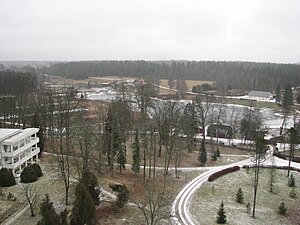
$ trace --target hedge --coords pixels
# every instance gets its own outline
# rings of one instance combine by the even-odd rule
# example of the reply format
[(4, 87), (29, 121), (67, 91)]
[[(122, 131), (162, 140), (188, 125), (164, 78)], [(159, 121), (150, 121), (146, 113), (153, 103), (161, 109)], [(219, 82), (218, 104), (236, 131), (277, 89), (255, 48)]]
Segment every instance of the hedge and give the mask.
[(41, 177), (43, 175), (40, 165), (39, 165), (35, 163), (30, 166), (34, 171), (38, 177)]
[(2, 168), (0, 171), (0, 185), (4, 187), (8, 187), (13, 185), (16, 184), (15, 179), (12, 172), (5, 168)]
[(241, 168), (238, 166), (232, 166), (234, 167), (229, 167), (219, 171), (209, 176), (208, 180), (209, 182), (213, 181), (221, 176), (225, 175), (226, 174), (234, 172), (239, 170)]
[(25, 183), (29, 183), (34, 182), (38, 179), (38, 177), (34, 169), (30, 166), (26, 167), (25, 167), (22, 172), (20, 178), (21, 178), (21, 182)]
[[(288, 156), (285, 155), (280, 153), (281, 152), (275, 151), (273, 152), (273, 156), (275, 156), (282, 159), (287, 160), (288, 160)], [(291, 161), (295, 162), (300, 163), (300, 157), (291, 157)]]

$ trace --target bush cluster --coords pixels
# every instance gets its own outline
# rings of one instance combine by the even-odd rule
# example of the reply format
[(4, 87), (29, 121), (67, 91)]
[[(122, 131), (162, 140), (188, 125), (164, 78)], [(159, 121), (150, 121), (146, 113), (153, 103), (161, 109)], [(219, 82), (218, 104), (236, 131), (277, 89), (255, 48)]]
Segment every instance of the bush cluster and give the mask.
[(234, 172), (239, 170), (241, 168), (238, 166), (234, 166), (232, 167), (226, 168), (213, 174), (209, 176), (208, 180), (209, 182), (213, 181), (221, 176), (225, 175), (226, 174)]
[(2, 168), (0, 171), (0, 185), (4, 187), (8, 187), (14, 185), (16, 183), (15, 180), (15, 179), (12, 172), (5, 168)]
[(39, 165), (38, 164), (35, 164), (28, 166), (24, 168), (21, 174), (20, 179), (21, 177), (21, 182), (26, 183), (28, 183), (35, 182), (38, 178), (39, 177), (43, 175), (42, 171)]

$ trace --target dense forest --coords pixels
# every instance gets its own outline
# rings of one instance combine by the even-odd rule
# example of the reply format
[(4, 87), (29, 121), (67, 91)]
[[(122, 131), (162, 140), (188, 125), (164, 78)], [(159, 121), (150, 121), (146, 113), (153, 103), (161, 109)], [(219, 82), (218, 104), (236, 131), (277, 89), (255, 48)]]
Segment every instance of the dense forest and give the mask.
[(225, 62), (203, 61), (80, 61), (76, 62), (65, 62), (57, 63), (41, 69), (41, 72), (51, 75), (61, 76), (76, 79), (83, 79), (92, 76), (108, 76), (110, 75), (125, 76), (148, 77), (156, 79), (186, 79), (209, 80), (216, 81), (217, 88), (220, 90), (227, 90), (233, 88), (237, 88), (247, 90), (264, 90), (269, 91), (274, 90), (279, 82), (283, 86), (287, 81), (296, 86), (300, 85), (300, 65), (294, 64), (255, 63), (253, 62)]
[(20, 94), (27, 93), (31, 92), (35, 90), (37, 86), (37, 75), (32, 73), (27, 72), (27, 73), (12, 71), (0, 71), (0, 94), (15, 94), (13, 93)]

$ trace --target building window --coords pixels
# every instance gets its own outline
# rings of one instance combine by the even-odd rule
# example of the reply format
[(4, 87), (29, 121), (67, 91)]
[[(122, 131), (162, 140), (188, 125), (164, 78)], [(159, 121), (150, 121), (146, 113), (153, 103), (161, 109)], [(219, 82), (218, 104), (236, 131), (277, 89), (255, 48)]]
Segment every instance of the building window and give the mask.
[(9, 145), (5, 145), (3, 146), (4, 152), (10, 152), (10, 146)]
[(19, 150), (18, 149), (18, 145), (13, 145), (13, 151)]
[(20, 143), (20, 148), (24, 146), (25, 145), (24, 140), (23, 138)]

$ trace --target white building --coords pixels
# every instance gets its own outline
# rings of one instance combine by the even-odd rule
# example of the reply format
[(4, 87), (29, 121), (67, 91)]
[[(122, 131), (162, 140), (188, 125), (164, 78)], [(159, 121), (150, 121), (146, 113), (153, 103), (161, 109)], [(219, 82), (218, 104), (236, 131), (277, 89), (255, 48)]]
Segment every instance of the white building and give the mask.
[(39, 129), (37, 128), (28, 128), (23, 130), (21, 129), (4, 129), (0, 128), (0, 168), (6, 168), (10, 170), (14, 175), (20, 174), (26, 166), (38, 161), (38, 154), (41, 150), (37, 146), (39, 139), (37, 136)]
[(266, 100), (272, 100), (273, 98), (273, 96), (271, 92), (259, 91), (253, 91), (255, 90), (251, 91), (248, 93), (248, 97), (251, 99)]

